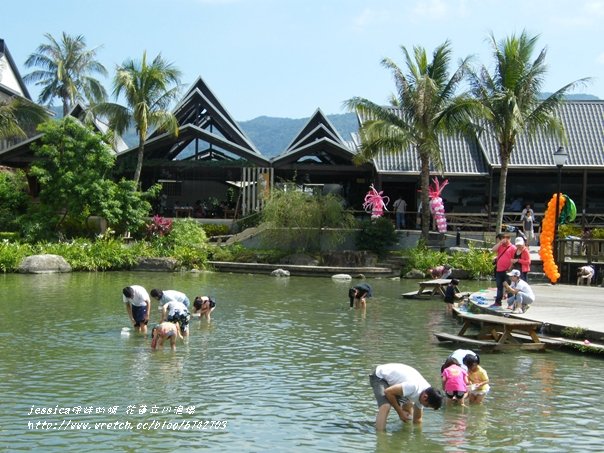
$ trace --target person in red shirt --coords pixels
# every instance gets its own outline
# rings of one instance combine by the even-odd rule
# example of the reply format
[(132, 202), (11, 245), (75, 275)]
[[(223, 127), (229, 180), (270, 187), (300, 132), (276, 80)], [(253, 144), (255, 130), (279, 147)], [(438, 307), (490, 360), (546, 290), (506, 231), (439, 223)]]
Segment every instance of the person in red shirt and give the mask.
[(515, 254), (516, 248), (510, 241), (510, 233), (503, 233), (499, 242), (493, 246), (492, 251), (496, 253), (495, 264), (495, 277), (497, 289), (495, 303), (489, 307), (492, 308), (500, 308), (504, 292), (503, 283), (508, 277), (506, 275), (512, 264), (512, 260)]
[(516, 237), (515, 242), (516, 250), (512, 259), (512, 269), (516, 269), (520, 271), (522, 280), (523, 280), (528, 282), (528, 273), (530, 270), (531, 259), (529, 249), (525, 244), (525, 240), (521, 237)]

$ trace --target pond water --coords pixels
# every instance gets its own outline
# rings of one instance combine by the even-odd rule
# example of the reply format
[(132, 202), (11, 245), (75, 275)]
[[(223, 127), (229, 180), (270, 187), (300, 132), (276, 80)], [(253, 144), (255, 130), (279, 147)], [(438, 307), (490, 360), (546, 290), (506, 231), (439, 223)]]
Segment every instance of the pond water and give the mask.
[[(380, 452), (501, 451), (601, 451), (604, 432), (602, 359), (564, 352), (511, 352), (483, 355), (481, 360), (493, 383), (485, 405), (425, 412), (423, 426), (402, 425), (392, 410), (385, 433), (375, 434), (376, 405), (367, 377), (376, 364), (399, 361), (416, 367), (432, 384), (438, 384), (440, 365), (452, 349), (435, 344), (432, 331), (457, 331), (457, 321), (446, 315), (443, 302), (404, 300), (400, 294), (416, 289), (417, 281), (369, 280), (375, 290), (365, 314), (348, 308), (347, 283), (324, 278), (273, 278), (268, 276), (212, 273), (191, 274), (121, 273), (78, 273), (62, 275), (1, 275), (4, 308), (0, 323), (0, 379), (2, 383), (2, 410), (0, 414), (0, 451), (34, 450), (39, 451), (201, 451), (376, 451)], [(182, 290), (192, 297), (201, 293), (216, 296), (218, 304), (211, 323), (193, 321), (188, 342), (177, 344), (177, 350), (150, 351), (149, 340), (138, 335), (123, 336), (120, 330), (128, 325), (120, 289), (130, 284)], [(480, 283), (462, 285), (464, 290), (479, 289)], [(156, 309), (151, 321), (159, 320)]]

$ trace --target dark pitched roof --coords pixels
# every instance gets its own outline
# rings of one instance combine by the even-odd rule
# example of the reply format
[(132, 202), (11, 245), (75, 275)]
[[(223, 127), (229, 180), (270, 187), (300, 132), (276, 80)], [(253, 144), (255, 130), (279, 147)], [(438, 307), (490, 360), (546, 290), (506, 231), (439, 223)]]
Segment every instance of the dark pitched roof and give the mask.
[[(568, 143), (561, 143), (540, 130), (532, 137), (522, 133), (517, 139), (517, 143), (510, 160), (510, 168), (534, 169), (555, 167), (553, 155), (560, 145), (564, 146), (570, 154), (566, 168), (573, 169), (596, 168), (600, 170), (604, 169), (604, 101), (565, 101), (557, 111), (566, 131)], [(445, 175), (487, 175), (489, 168), (500, 168), (498, 147), (491, 129), (487, 128), (484, 132), (478, 136), (477, 141), (462, 137), (439, 137)], [(391, 155), (382, 153), (373, 160), (377, 173), (402, 174), (417, 174), (419, 170), (419, 160), (413, 146), (404, 152)], [(360, 123), (367, 118), (359, 117)], [(357, 138), (356, 145), (361, 146)]]
[[(444, 176), (456, 175), (461, 176), (488, 176), (488, 167), (485, 159), (475, 140), (460, 136), (439, 136), (439, 142), (443, 164), (442, 172)], [(385, 173), (393, 175), (416, 174), (420, 173), (420, 163), (415, 146), (400, 153), (392, 154), (380, 153), (374, 160), (374, 165), (378, 173)], [(439, 172), (436, 168), (432, 167), (431, 172)]]
[[(0, 90), (10, 96), (16, 95), (31, 100), (30, 95), (24, 82), (12, 57), (4, 40), (0, 38)], [(14, 83), (9, 86), (7, 80), (9, 76), (14, 79)], [(8, 65), (8, 69), (1, 64), (4, 59)], [(13, 86), (15, 82), (18, 86)]]
[[(179, 135), (175, 137), (169, 134), (156, 131), (151, 134), (145, 145), (145, 153), (147, 157), (152, 159), (187, 160), (194, 159), (199, 160), (222, 159), (233, 160), (238, 157), (263, 165), (268, 165), (269, 161), (259, 152), (240, 126), (232, 117), (205, 83), (199, 76), (173, 111), (179, 125)], [(203, 140), (202, 149), (198, 149), (200, 144), (192, 145), (195, 140)], [(132, 148), (121, 155), (136, 151)]]
[[(442, 173), (446, 176), (454, 175), (467, 176), (481, 176), (488, 175), (488, 166), (483, 154), (479, 148), (475, 139), (460, 135), (450, 136), (440, 135), (439, 140), (443, 166)], [(373, 163), (378, 173), (386, 173), (392, 175), (418, 174), (420, 170), (420, 163), (416, 146), (411, 146), (402, 152), (398, 153), (381, 153), (373, 159)], [(401, 118), (402, 112), (398, 109), (391, 107), (385, 107)], [(361, 124), (370, 119), (360, 114), (358, 119)], [(361, 146), (358, 135), (355, 139), (357, 146)], [(431, 172), (438, 172), (436, 168), (432, 167)]]
[(317, 109), (287, 147), (282, 154), (274, 157), (271, 162), (276, 166), (293, 163), (302, 159), (306, 158), (317, 163), (330, 164), (350, 164), (354, 155), (348, 144), (344, 141), (333, 125), (320, 109)]
[[(518, 167), (527, 168), (554, 167), (553, 154), (561, 145), (565, 147), (569, 155), (565, 168), (604, 167), (604, 101), (565, 101), (557, 111), (557, 116), (561, 119), (567, 135), (568, 143), (561, 143), (556, 139), (548, 136), (542, 131), (538, 131), (532, 138), (524, 134), (519, 136), (510, 160), (510, 168)], [(478, 139), (489, 164), (495, 168), (500, 168), (499, 154), (496, 141), (491, 130), (486, 130)]]

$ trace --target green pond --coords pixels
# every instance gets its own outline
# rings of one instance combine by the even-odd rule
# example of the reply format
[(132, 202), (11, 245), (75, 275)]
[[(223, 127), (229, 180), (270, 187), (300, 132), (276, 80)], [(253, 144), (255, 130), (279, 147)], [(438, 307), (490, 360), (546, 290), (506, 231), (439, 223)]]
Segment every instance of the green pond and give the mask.
[[(200, 451), (368, 451), (387, 452), (522, 451), (533, 452), (602, 451), (604, 408), (603, 359), (569, 352), (511, 352), (482, 355), (482, 364), (489, 374), (493, 388), (483, 405), (425, 411), (423, 426), (403, 425), (392, 410), (385, 433), (376, 434), (373, 426), (377, 408), (367, 377), (376, 364), (399, 361), (417, 367), (432, 384), (439, 385), (439, 369), (452, 348), (436, 344), (433, 331), (457, 332), (460, 324), (446, 313), (442, 301), (403, 300), (401, 294), (417, 288), (417, 281), (371, 279), (374, 293), (365, 313), (348, 309), (347, 283), (325, 278), (275, 278), (263, 275), (207, 273), (185, 274), (115, 272), (56, 275), (1, 275), (3, 313), (0, 319), (0, 378), (1, 382), (0, 451)], [(202, 293), (218, 299), (211, 323), (193, 320), (189, 340), (177, 343), (177, 350), (151, 351), (149, 338), (121, 332), (129, 324), (120, 290), (131, 284), (185, 291), (191, 298)], [(462, 283), (462, 290), (477, 290), (485, 283)], [(160, 318), (154, 309), (152, 323)]]

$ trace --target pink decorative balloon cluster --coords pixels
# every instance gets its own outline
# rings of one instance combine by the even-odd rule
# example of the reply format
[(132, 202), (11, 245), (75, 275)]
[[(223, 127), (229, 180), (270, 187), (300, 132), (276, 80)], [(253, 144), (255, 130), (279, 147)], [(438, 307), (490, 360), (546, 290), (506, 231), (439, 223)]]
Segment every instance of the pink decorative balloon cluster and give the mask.
[(383, 216), (386, 206), (390, 202), (389, 197), (382, 195), (383, 191), (378, 192), (372, 184), (369, 191), (364, 198), (364, 202), (362, 206), (365, 211), (371, 213), (372, 218), (377, 218)]
[(433, 179), (433, 186), (429, 186), (430, 209), (435, 219), (438, 231), (441, 233), (445, 233), (447, 230), (447, 221), (446, 221), (444, 205), (442, 199), (440, 195), (445, 186), (448, 184), (448, 180), (444, 180), (442, 185), (435, 176)]

